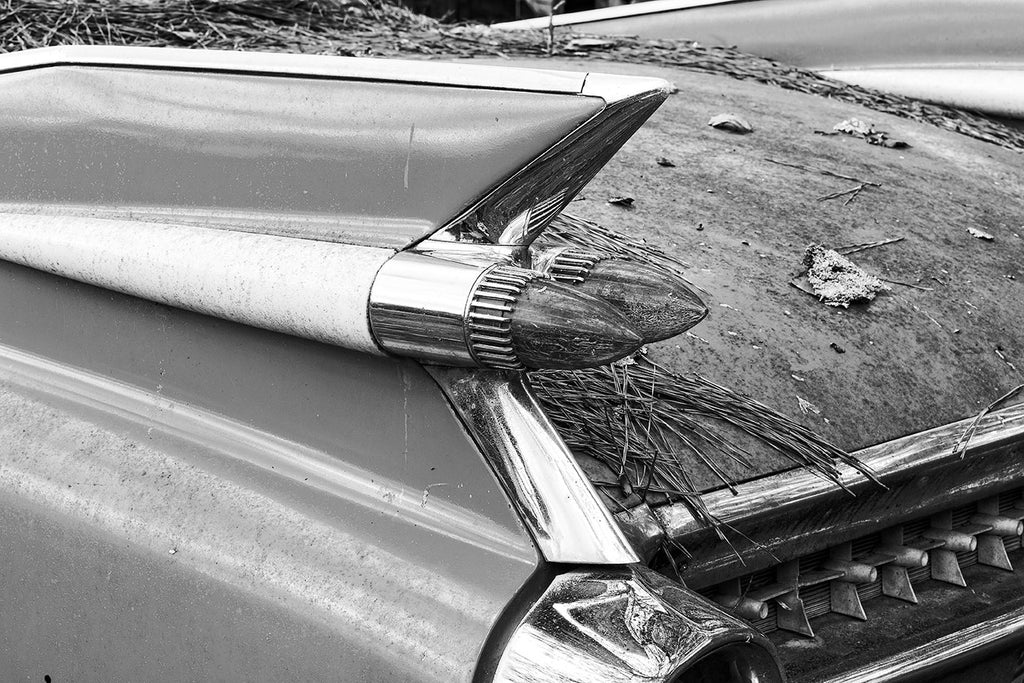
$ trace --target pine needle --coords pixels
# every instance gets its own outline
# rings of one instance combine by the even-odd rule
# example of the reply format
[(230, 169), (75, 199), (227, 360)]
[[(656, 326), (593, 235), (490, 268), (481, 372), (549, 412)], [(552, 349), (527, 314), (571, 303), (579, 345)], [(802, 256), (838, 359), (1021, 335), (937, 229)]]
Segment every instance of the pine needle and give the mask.
[(758, 439), (795, 464), (845, 488), (839, 465), (845, 464), (877, 483), (874, 473), (859, 460), (766, 405), (695, 374), (673, 374), (641, 355), (631, 362), (584, 370), (542, 370), (529, 373), (542, 405), (573, 452), (592, 457), (625, 476), (632, 489), (660, 493), (688, 507), (697, 519), (717, 529), (717, 524), (694, 485), (685, 454), (693, 454), (724, 486), (734, 489), (735, 484), (720, 464), (727, 458), (749, 465), (748, 455), (719, 431), (709, 428), (703, 421), (727, 423)]

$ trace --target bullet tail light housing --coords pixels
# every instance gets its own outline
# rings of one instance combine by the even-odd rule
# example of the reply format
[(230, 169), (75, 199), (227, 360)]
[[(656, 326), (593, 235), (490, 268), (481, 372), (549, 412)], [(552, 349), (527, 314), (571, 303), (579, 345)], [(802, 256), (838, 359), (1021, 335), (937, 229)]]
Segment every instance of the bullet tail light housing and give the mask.
[(502, 264), (483, 266), (456, 262), (408, 252), (390, 259), (377, 274), (370, 296), (369, 315), (373, 335), (383, 349), (401, 355), (409, 355), (440, 364), (514, 370), (530, 368), (578, 368), (606, 364), (637, 351), (644, 342), (621, 313), (604, 301), (544, 276), (538, 271)]
[(578, 248), (561, 248), (542, 254), (537, 260), (537, 266), (554, 280), (605, 302), (621, 313), (628, 321), (631, 327), (647, 342), (659, 341), (677, 335), (694, 326), (706, 317), (708, 309), (681, 277), (632, 259), (608, 256)]

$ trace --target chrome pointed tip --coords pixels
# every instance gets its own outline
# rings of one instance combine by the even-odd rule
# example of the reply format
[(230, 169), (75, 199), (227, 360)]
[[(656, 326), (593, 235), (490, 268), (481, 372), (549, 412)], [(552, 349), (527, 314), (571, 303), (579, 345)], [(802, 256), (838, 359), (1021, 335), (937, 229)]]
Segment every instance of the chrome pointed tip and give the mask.
[(560, 253), (550, 260), (548, 272), (556, 280), (572, 285), (575, 289), (604, 301), (621, 312), (635, 331), (648, 343), (672, 337), (693, 327), (707, 316), (708, 308), (680, 277), (629, 259), (597, 256), (571, 248)]
[(517, 357), (528, 368), (574, 369), (604, 365), (636, 352), (644, 343), (643, 337), (631, 328), (629, 321), (613, 306), (569, 286), (545, 279), (536, 279), (527, 286), (518, 302), (511, 323), (512, 338)]

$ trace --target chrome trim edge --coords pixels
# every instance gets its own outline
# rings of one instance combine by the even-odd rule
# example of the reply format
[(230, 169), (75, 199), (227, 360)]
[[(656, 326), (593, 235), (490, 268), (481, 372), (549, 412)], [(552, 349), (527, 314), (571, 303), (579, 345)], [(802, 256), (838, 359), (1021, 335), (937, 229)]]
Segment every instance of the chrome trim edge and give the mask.
[(32, 49), (0, 55), (0, 74), (39, 68), (71, 66), (243, 73), (257, 75), (328, 78), (342, 80), (386, 81), (413, 84), (579, 95), (584, 87), (587, 73), (510, 67), (351, 57), (148, 47), (85, 45), (70, 45)]
[(929, 673), (938, 674), (940, 670), (951, 670), (975, 657), (983, 655), (982, 650), (989, 651), (1006, 647), (1016, 642), (1024, 641), (1024, 606), (996, 618), (958, 631), (890, 657), (828, 679), (823, 683), (879, 683), (891, 681), (915, 680)]
[[(963, 458), (953, 455), (953, 446), (974, 421), (967, 419), (857, 451), (855, 455), (891, 488), (883, 490), (849, 469), (841, 477), (853, 496), (808, 471), (796, 469), (743, 483), (735, 496), (728, 490), (714, 491), (703, 496), (711, 515), (722, 523), (750, 536), (750, 551), (743, 551), (743, 574), (776, 563), (798, 551), (803, 554), (927, 514), (950, 505), (950, 501), (993, 495), (1016, 482), (1024, 482), (1024, 459), (1014, 456), (1015, 448), (1024, 448), (1024, 403), (993, 412), (982, 419)], [(708, 528), (678, 503), (652, 509), (669, 537), (692, 549), (711, 538)], [(733, 549), (724, 544), (719, 549), (705, 545), (684, 575), (696, 587), (723, 580), (722, 574), (742, 565)]]
[(489, 192), (431, 235), (429, 239), (438, 242), (473, 242), (488, 245), (529, 246), (550, 222), (557, 216), (668, 97), (672, 86), (662, 79), (627, 77), (589, 73), (579, 95), (604, 100), (605, 106), (593, 116)]
[(639, 558), (569, 450), (541, 408), (521, 373), (429, 366), (428, 370), (441, 387), (498, 478), (545, 559), (550, 562), (607, 565), (639, 563)]
[(492, 29), (514, 31), (547, 29), (552, 22), (555, 27), (571, 26), (622, 18), (677, 11), (719, 5), (734, 4), (745, 0), (653, 0), (653, 1), (634, 4), (614, 6), (561, 14), (555, 14), (552, 19), (546, 16), (492, 24)]
[(600, 97), (610, 105), (617, 105), (632, 99), (640, 98), (661, 92), (666, 98), (670, 93), (673, 87), (662, 78), (634, 76), (626, 76), (594, 72), (587, 73), (580, 95)]
[(488, 266), (495, 264), (514, 265), (526, 268), (532, 268), (531, 255), (527, 247), (514, 245), (495, 245), (471, 242), (454, 242), (431, 239), (426, 239), (405, 251), (471, 265)]
[[(725, 489), (704, 495), (704, 500), (710, 512), (722, 522), (733, 522), (756, 510), (759, 514), (796, 504), (805, 504), (815, 497), (835, 492), (835, 485), (806, 470), (799, 469), (772, 475), (743, 484), (737, 496)], [(911, 468), (928, 468), (951, 458), (953, 445), (972, 422), (970, 418), (857, 451), (853, 454), (865, 465), (873, 470), (882, 482), (896, 474)], [(1024, 403), (991, 413), (983, 419), (970, 443), (965, 457), (969, 458), (972, 453), (1009, 441), (1024, 439)], [(702, 527), (680, 504), (655, 509), (672, 537), (687, 535)], [(864, 489), (868, 482), (851, 470), (843, 475), (843, 482), (851, 488)]]
[(747, 680), (765, 683), (779, 683), (784, 680), (772, 645), (751, 627), (730, 616), (700, 596), (647, 569), (635, 567), (578, 570), (559, 575), (516, 628), (500, 658), (493, 681), (497, 683), (609, 683), (670, 681), (706, 656), (732, 646), (749, 667)]
[(385, 262), (377, 273), (369, 292), (368, 313), (370, 329), (376, 341), (385, 351), (399, 355), (411, 355), (427, 361), (462, 366), (475, 366), (476, 361), (467, 345), (465, 322), (468, 304), (480, 280), (491, 266), (471, 265), (408, 252), (401, 252)]

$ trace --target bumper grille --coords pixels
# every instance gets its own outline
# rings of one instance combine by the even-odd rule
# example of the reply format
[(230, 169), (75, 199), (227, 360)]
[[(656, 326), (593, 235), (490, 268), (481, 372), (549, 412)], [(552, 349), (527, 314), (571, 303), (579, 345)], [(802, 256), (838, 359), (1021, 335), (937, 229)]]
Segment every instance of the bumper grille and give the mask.
[(813, 637), (811, 619), (834, 613), (857, 619), (866, 619), (862, 603), (884, 595), (913, 603), (918, 602), (914, 587), (931, 580), (966, 587), (961, 568), (978, 564), (1013, 572), (1007, 553), (1022, 547), (1020, 520), (1024, 519), (1024, 488), (1015, 488), (996, 496), (946, 510), (929, 517), (912, 521), (762, 570), (704, 588), (700, 592), (747, 620), (764, 633), (782, 629)]

